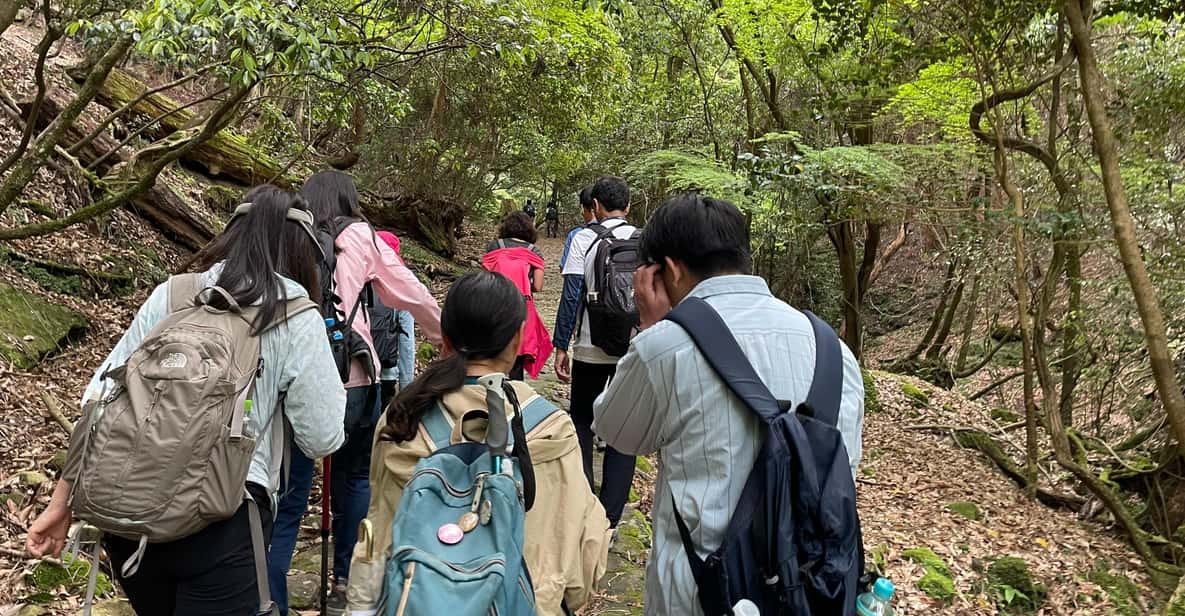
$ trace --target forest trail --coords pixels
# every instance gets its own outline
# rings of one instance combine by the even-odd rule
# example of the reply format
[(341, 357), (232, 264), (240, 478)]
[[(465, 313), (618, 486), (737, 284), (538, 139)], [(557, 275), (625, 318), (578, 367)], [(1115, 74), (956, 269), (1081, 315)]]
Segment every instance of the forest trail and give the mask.
[[(879, 408), (866, 410), (863, 461), (858, 479), (859, 502), (867, 554), (898, 587), (899, 614), (999, 614), (1006, 595), (1016, 604), (1023, 603), (1023, 581), (989, 581), (988, 569), (1002, 557), (1020, 557), (1047, 596), (1042, 614), (1149, 614), (1157, 598), (1137, 558), (1112, 531), (1096, 523), (1081, 522), (1072, 513), (1050, 509), (1027, 498), (983, 457), (958, 448), (948, 434), (910, 429), (919, 425), (977, 425), (1020, 447), (1020, 432), (1009, 434), (992, 425), (983, 425), (989, 411), (977, 404), (914, 379), (878, 372), (872, 374)], [(82, 593), (68, 582), (51, 588), (44, 611), (12, 612), (38, 591), (31, 583), (40, 566), (23, 556), (24, 529), (45, 494), (66, 437), (56, 425), (27, 410), (42, 407), (42, 395), (49, 392), (64, 401), (73, 400), (93, 365), (99, 364), (112, 331), (29, 372), (3, 373), (5, 414), (0, 415), (0, 437), (24, 436), (23, 455), (5, 459), (0, 483), (0, 614), (74, 614)], [(656, 475), (652, 460), (640, 461), (635, 490), (600, 591), (584, 613), (591, 615), (641, 614), (645, 561), (650, 544), (649, 507)], [(294, 563), (290, 589), (295, 596), (294, 614), (313, 614), (320, 549), (316, 541), (317, 509), (310, 509), (301, 549)], [(551, 328), (563, 286), (558, 267), (563, 238), (539, 241), (547, 262), (545, 289), (537, 295), (539, 314)], [(475, 265), (488, 238), (488, 229), (473, 227), (462, 243), (461, 264)], [(566, 408), (569, 387), (559, 382), (549, 364), (534, 387)], [(105, 331), (120, 328), (132, 317), (128, 306), (102, 325)], [(98, 614), (130, 614), (122, 600), (106, 600)]]

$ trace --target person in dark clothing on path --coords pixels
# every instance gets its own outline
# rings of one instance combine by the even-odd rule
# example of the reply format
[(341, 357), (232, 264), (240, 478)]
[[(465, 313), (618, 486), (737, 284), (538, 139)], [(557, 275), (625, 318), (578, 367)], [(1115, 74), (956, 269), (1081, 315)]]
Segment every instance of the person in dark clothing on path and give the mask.
[(558, 206), (554, 198), (548, 204), (545, 211), (546, 231), (546, 237), (551, 238), (558, 237), (559, 227), (559, 213)]
[[(557, 376), (565, 382), (571, 382), (570, 410), (579, 438), (586, 476), (592, 485), (592, 457), (594, 448), (593, 417), (593, 403), (613, 376), (619, 358), (592, 344), (588, 317), (581, 305), (592, 254), (598, 241), (598, 229), (585, 226), (574, 235), (563, 267), (564, 289), (557, 315), (553, 339), (556, 355), (554, 366)], [(626, 220), (630, 202), (629, 186), (619, 177), (602, 177), (595, 182), (589, 191), (598, 224), (618, 239), (629, 239), (637, 229)], [(619, 522), (630, 491), (635, 469), (636, 458), (609, 448), (605, 451), (600, 499), (613, 526)], [(570, 343), (572, 347), (571, 358), (568, 351)], [(577, 331), (573, 344), (573, 330)]]

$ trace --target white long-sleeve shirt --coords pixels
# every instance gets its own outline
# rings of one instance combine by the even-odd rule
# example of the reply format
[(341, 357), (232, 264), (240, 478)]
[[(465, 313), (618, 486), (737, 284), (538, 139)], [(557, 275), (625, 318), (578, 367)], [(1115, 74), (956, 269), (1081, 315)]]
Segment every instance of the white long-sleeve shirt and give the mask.
[[(693, 578), (672, 512), (672, 493), (702, 558), (718, 548), (765, 435), (757, 416), (735, 397), (699, 352), (689, 335), (678, 325), (664, 320), (639, 334), (617, 366), (616, 375), (594, 405), (594, 431), (618, 451), (642, 456), (659, 450), (659, 479), (654, 500), (654, 544), (646, 575), (645, 612), (648, 616), (673, 614), (702, 615)], [(764, 383), (778, 400), (792, 402), (792, 409), (807, 398), (815, 365), (815, 339), (808, 317), (771, 295), (765, 281), (755, 276), (719, 276), (702, 281), (690, 294), (705, 299), (722, 317)], [(864, 390), (859, 364), (843, 344), (843, 390), (838, 423), (854, 474), (861, 456)]]
[[(257, 381), (255, 399), (251, 412), (246, 419), (246, 429), (257, 436), (256, 447), (248, 472), (248, 481), (266, 487), (273, 497), (279, 487), (271, 481), (273, 466), (282, 462), (272, 459), (272, 418), (280, 392), (286, 392), (284, 411), (291, 425), (296, 445), (310, 458), (323, 457), (337, 450), (344, 443), (344, 416), (346, 396), (330, 351), (325, 327), (318, 312), (310, 309), (262, 333), (261, 356), (264, 361), (264, 371)], [(169, 316), (168, 282), (158, 286), (140, 308), (134, 320), (93, 377), (83, 396), (84, 409), (87, 400), (100, 398), (103, 388), (102, 376), (107, 369), (123, 365), (157, 323)], [(277, 282), (283, 284), (288, 298), (292, 299), (309, 296), (301, 285), (289, 279), (277, 276)], [(202, 284), (213, 285), (216, 281), (220, 265), (203, 274)]]

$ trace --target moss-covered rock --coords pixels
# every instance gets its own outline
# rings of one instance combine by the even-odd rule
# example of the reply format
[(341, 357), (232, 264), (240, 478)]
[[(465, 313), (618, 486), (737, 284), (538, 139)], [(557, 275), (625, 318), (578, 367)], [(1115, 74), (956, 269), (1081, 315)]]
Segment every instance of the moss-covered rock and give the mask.
[(996, 408), (991, 411), (991, 418), (1001, 424), (1011, 424), (1019, 421), (1019, 416), (1015, 413), (1007, 409), (1001, 408)]
[(962, 516), (969, 520), (976, 521), (981, 519), (981, 514), (976, 503), (968, 501), (955, 501), (945, 506), (947, 510)]
[(35, 487), (49, 482), (49, 478), (42, 472), (35, 470), (25, 470), (17, 473), (17, 476), (22, 485), (31, 487)]
[(929, 548), (925, 547), (906, 549), (902, 554), (905, 558), (922, 566), (924, 570), (924, 574), (917, 584), (918, 588), (928, 596), (944, 603), (949, 602), (955, 595), (955, 589), (949, 568), (943, 560)]
[(288, 580), (289, 605), (291, 610), (314, 610), (318, 608), (320, 603), (320, 583), (318, 574), (303, 572), (289, 573)]
[(615, 541), (611, 551), (623, 557), (644, 564), (653, 539), (652, 530), (649, 522), (641, 511), (633, 508), (617, 526), (617, 532)]
[(92, 612), (93, 616), (137, 616), (130, 604), (126, 599), (111, 599), (100, 601), (95, 604)]
[(1020, 557), (1002, 557), (993, 561), (986, 571), (986, 579), (989, 589), (994, 593), (1001, 608), (1012, 613), (1030, 613), (1036, 611), (1044, 602), (1046, 590), (1044, 586), (1034, 581), (1026, 562)]
[(68, 308), (51, 304), (40, 297), (0, 283), (0, 356), (19, 369), (31, 368), (47, 355), (59, 349), (67, 342), (85, 332), (88, 323), (83, 315)]
[(865, 395), (865, 414), (876, 414), (881, 410), (881, 406), (878, 397), (875, 381), (870, 371), (861, 369)]
[[(71, 593), (85, 592), (90, 572), (90, 563), (84, 558), (76, 558), (66, 554), (61, 563), (40, 560), (26, 575), (26, 583), (39, 595), (44, 595), (60, 588), (64, 588)], [(96, 596), (104, 596), (112, 593), (114, 589), (108, 577), (103, 573), (99, 571), (96, 584)]]
[(953, 582), (950, 577), (933, 570), (927, 569), (924, 575), (918, 582), (918, 588), (928, 596), (943, 603), (948, 603), (955, 597), (955, 590)]
[(927, 569), (931, 569), (949, 577), (950, 573), (949, 567), (943, 560), (928, 547), (921, 547), (904, 550), (902, 554), (903, 557), (922, 566)]
[(901, 388), (902, 392), (915, 406), (922, 407), (929, 405), (929, 393), (923, 389), (908, 382), (901, 382)]
[(63, 449), (57, 451), (51, 459), (46, 464), (47, 467), (57, 472), (61, 472), (64, 469), (67, 458), (67, 450)]

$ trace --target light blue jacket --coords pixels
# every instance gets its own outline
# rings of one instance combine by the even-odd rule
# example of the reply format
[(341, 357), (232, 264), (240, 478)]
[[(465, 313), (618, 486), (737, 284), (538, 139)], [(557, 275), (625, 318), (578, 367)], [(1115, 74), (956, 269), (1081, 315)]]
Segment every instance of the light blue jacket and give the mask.
[[(261, 354), (266, 368), (256, 384), (256, 398), (246, 427), (258, 437), (247, 480), (267, 488), (273, 497), (279, 487), (271, 479), (281, 460), (272, 460), (272, 437), (271, 422), (280, 392), (287, 392), (284, 411), (291, 425), (296, 445), (310, 458), (321, 458), (337, 450), (344, 442), (344, 415), (346, 395), (332, 357), (324, 325), (317, 311), (306, 311), (265, 332), (261, 339)], [(134, 320), (93, 377), (84, 394), (83, 401), (99, 398), (103, 389), (102, 376), (107, 368), (123, 365), (157, 323), (168, 316), (168, 282), (155, 289), (139, 310)], [(289, 279), (277, 276), (289, 298), (308, 297), (307, 293), (301, 285)], [(222, 267), (216, 266), (203, 275), (203, 284), (212, 285)]]

